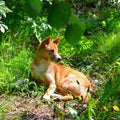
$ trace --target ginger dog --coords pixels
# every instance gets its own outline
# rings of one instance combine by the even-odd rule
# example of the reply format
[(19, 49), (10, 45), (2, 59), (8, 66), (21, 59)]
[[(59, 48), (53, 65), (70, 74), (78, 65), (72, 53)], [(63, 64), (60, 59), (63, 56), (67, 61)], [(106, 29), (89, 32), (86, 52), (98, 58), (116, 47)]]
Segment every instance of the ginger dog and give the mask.
[[(69, 100), (73, 99), (74, 96), (81, 96), (86, 103), (88, 103), (90, 97), (89, 90), (91, 87), (91, 85), (86, 76), (80, 72), (77, 71), (68, 67), (61, 65), (56, 62), (58, 62), (62, 59), (61, 58), (58, 53), (58, 44), (60, 40), (59, 38), (53, 41), (50, 40), (50, 37), (47, 37), (47, 38), (43, 40), (39, 47), (37, 51), (34, 59), (32, 65), (31, 71), (33, 79), (35, 79), (37, 82), (42, 83), (48, 86), (48, 88), (43, 98), (49, 100), (52, 98), (54, 99), (65, 100)], [(59, 94), (55, 94), (55, 93), (57, 90)]]

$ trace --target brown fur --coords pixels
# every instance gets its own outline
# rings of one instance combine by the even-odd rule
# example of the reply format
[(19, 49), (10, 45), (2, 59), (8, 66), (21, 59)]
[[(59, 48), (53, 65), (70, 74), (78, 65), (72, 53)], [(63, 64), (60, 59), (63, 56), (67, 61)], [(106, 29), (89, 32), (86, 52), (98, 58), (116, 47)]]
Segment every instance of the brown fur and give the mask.
[[(65, 100), (69, 100), (73, 99), (73, 96), (82, 96), (83, 100), (87, 103), (89, 101), (90, 95), (88, 92), (88, 91), (91, 87), (91, 85), (87, 78), (84, 74), (73, 69), (69, 67), (64, 66), (57, 63), (57, 62), (61, 60), (61, 58), (58, 54), (58, 44), (60, 40), (59, 38), (53, 41), (50, 40), (50, 37), (47, 37), (47, 38), (43, 40), (39, 47), (37, 51), (34, 60), (33, 58), (32, 68), (31, 70), (32, 76), (37, 82), (42, 83), (48, 86), (48, 88), (44, 96), (42, 97), (48, 100), (52, 97), (55, 99)], [(59, 93), (60, 94), (55, 94), (56, 89)]]

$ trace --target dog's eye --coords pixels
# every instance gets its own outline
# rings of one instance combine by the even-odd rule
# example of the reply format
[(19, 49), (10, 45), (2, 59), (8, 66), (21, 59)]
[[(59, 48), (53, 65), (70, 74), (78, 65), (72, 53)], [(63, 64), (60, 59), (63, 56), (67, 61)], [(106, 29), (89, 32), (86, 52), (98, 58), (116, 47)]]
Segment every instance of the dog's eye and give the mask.
[(54, 50), (50, 50), (51, 53), (54, 53)]

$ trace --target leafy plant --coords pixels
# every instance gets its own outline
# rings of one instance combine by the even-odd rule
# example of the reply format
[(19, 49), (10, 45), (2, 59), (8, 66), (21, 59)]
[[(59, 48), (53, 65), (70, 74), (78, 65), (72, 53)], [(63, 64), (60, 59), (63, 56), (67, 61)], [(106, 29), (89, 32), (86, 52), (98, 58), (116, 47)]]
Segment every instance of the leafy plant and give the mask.
[(62, 2), (56, 2), (52, 4), (48, 10), (48, 23), (52, 26), (58, 29), (60, 29), (60, 28), (65, 26), (68, 22), (71, 15), (71, 9), (70, 5), (66, 2), (60, 1)]
[[(37, 85), (34, 81), (29, 81), (30, 65), (38, 45), (41, 40), (50, 35), (54, 38), (58, 37), (62, 38), (59, 47), (59, 51), (63, 58), (61, 62), (62, 64), (73, 67), (85, 73), (93, 78), (93, 83), (99, 81), (97, 85), (98, 90), (92, 96), (88, 105), (86, 109), (83, 107), (81, 102), (79, 102), (75, 105), (76, 100), (68, 102), (67, 112), (69, 112), (71, 119), (80, 120), (109, 120), (113, 119), (120, 120), (120, 108), (119, 101), (120, 84), (119, 86), (120, 78), (120, 49), (119, 47), (120, 43), (119, 30), (120, 26), (119, 13), (116, 7), (113, 7), (117, 4), (113, 4), (109, 1), (96, 1), (90, 0), (78, 2), (74, 0), (72, 1), (55, 1), (51, 0), (43, 1), (36, 0), (34, 1), (30, 0), (24, 1), (26, 0), (17, 1), (19, 0), (13, 0), (11, 1), (6, 1), (6, 3), (0, 0), (0, 25), (1, 25), (0, 30), (4, 33), (7, 27), (1, 24), (5, 24), (1, 21), (4, 21), (9, 26), (10, 30), (5, 34), (1, 34), (0, 51), (0, 94), (8, 93), (15, 94), (20, 94), (31, 97), (34, 99), (37, 95), (42, 96), (45, 91), (45, 87), (41, 85)], [(0, 119), (5, 119), (6, 109), (4, 104), (0, 104)], [(66, 111), (63, 109), (58, 109), (58, 117), (62, 119), (66, 118)], [(13, 11), (13, 13), (7, 15), (7, 20), (6, 17), (6, 13), (11, 11), (7, 11), (6, 5)], [(43, 102), (39, 99), (40, 105), (44, 107)], [(68, 12), (64, 12), (63, 8)], [(23, 13), (26, 12), (27, 16)], [(26, 11), (24, 7), (27, 7)], [(102, 11), (101, 8), (105, 8)], [(55, 103), (53, 101), (52, 105)]]
[(65, 38), (70, 44), (74, 45), (78, 43), (80, 41), (83, 34), (85, 30), (85, 26), (84, 23), (81, 22), (77, 17), (77, 15), (76, 17), (73, 13), (71, 16), (71, 18), (69, 24), (66, 29), (65, 34)]
[[(64, 1), (59, 1), (55, 2), (51, 2), (53, 3), (50, 5), (48, 5), (48, 9), (47, 12), (48, 10), (47, 16), (48, 14), (47, 21), (52, 27), (58, 29), (56, 30), (60, 30), (63, 26), (64, 27), (66, 28), (65, 35), (65, 39), (71, 44), (76, 44), (81, 40), (81, 36), (83, 35), (85, 29), (85, 25), (80, 21), (72, 11), (70, 6), (69, 3), (68, 3)], [(34, 8), (31, 8), (31, 4), (32, 5), (37, 9), (38, 8), (40, 9), (35, 3), (31, 1), (28, 5), (26, 1), (27, 7), (29, 7), (29, 11), (27, 12), (26, 12), (28, 16), (33, 17), (31, 18), (36, 18), (39, 10), (34, 11), (35, 13), (34, 14), (30, 16), (29, 13), (31, 12), (28, 12)], [(36, 0), (36, 4), (38, 1)], [(34, 15), (36, 16), (33, 16)], [(64, 29), (63, 30), (64, 32)], [(74, 32), (75, 31), (77, 32)]]
[(5, 31), (6, 30), (9, 28), (2, 22), (2, 17), (5, 17), (6, 19), (6, 13), (13, 12), (6, 6), (4, 1), (0, 1), (0, 30), (3, 34)]
[(112, 34), (101, 34), (99, 40), (99, 42), (97, 43), (99, 47), (98, 47), (101, 52), (106, 55), (106, 59), (107, 58), (109, 62), (112, 62), (116, 60), (120, 57), (120, 51), (119, 47), (120, 41), (119, 33), (114, 34), (116, 33), (114, 33), (110, 33)]
[(38, 0), (33, 0), (35, 1), (31, 0), (27, 0), (25, 3), (25, 10), (28, 16), (34, 19), (36, 19), (36, 18), (39, 14), (42, 7), (41, 4), (42, 3)]

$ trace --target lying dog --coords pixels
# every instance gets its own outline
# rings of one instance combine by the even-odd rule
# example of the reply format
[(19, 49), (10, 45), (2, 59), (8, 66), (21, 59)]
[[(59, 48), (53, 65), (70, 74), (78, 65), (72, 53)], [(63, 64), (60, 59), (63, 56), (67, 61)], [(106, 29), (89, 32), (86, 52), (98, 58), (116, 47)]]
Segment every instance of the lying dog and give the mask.
[[(52, 96), (53, 99), (65, 100), (69, 100), (73, 99), (74, 96), (81, 96), (86, 103), (88, 103), (90, 97), (89, 90), (91, 87), (91, 85), (89, 81), (86, 76), (82, 73), (70, 68), (59, 64), (58, 63), (61, 59), (61, 58), (58, 53), (58, 44), (60, 40), (59, 38), (53, 41), (50, 40), (50, 37), (47, 37), (47, 38), (43, 40), (38, 49), (36, 53), (35, 57), (33, 61), (31, 70), (32, 76), (37, 82), (42, 83), (48, 86), (48, 88), (43, 98), (49, 100), (50, 100)], [(55, 91), (57, 90), (59, 94), (55, 94)]]

